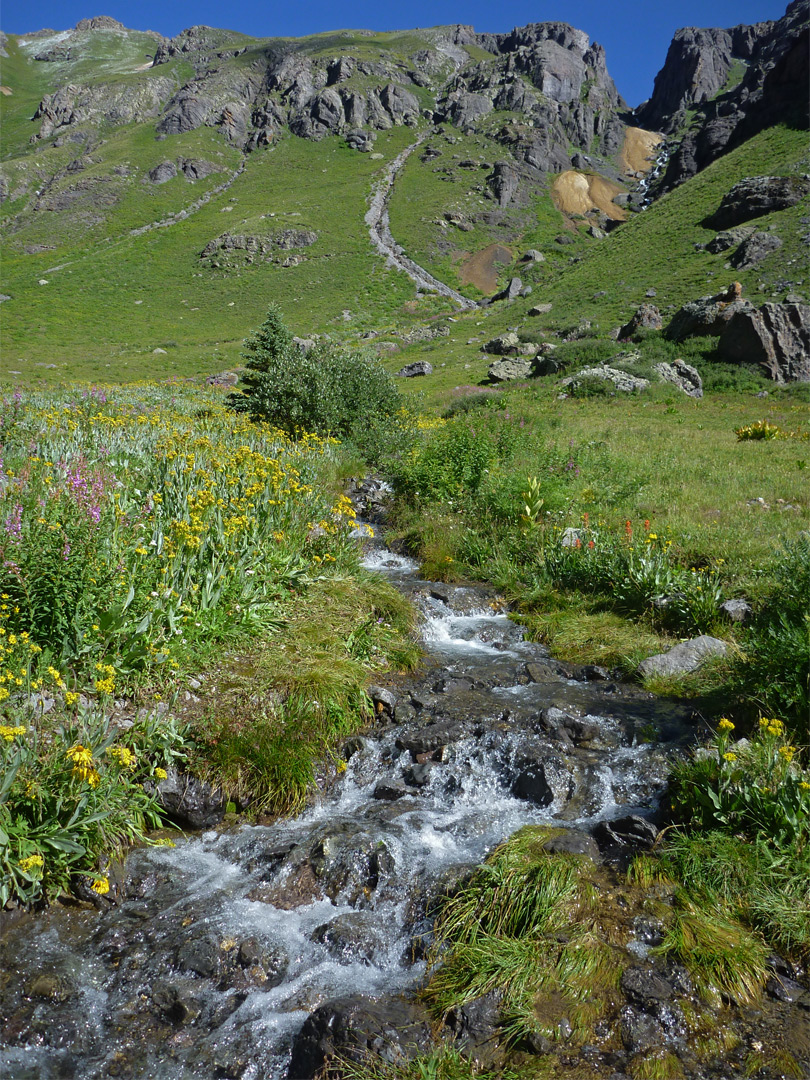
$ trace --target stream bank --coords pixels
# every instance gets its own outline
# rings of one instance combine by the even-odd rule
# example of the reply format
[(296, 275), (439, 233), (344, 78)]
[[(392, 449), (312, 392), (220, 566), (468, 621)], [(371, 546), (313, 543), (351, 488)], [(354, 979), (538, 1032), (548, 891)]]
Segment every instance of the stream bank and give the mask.
[[(624, 872), (633, 854), (652, 845), (671, 762), (695, 736), (690, 710), (620, 683), (598, 667), (561, 664), (521, 635), (487, 586), (426, 583), (412, 560), (377, 546), (367, 551), (365, 565), (390, 577), (423, 612), (424, 663), (418, 672), (371, 689), (378, 713), (372, 730), (346, 741), (340, 778), (300, 817), (266, 826), (232, 825), (179, 839), (176, 847), (139, 848), (126, 860), (119, 903), (102, 913), (58, 906), (20, 921), (2, 942), (2, 1073), (12, 1080), (119, 1076), (157, 1080), (299, 1080), (314, 1076), (333, 1052), (411, 1056), (429, 1049), (436, 1025), (414, 992), (423, 982), (437, 905), (502, 841), (525, 826), (549, 827), (549, 850), (588, 860), (590, 882), (615, 914), (605, 932), (615, 950), (617, 990), (589, 1042), (572, 1042), (565, 1015), (556, 1020), (556, 1036), (516, 1050), (518, 1065), (573, 1077), (646, 1077), (645, 1061), (690, 1079), (743, 1076), (755, 1053), (770, 1061), (779, 1046), (810, 1070), (809, 998), (801, 973), (774, 956), (768, 995), (755, 1008), (701, 1002), (684, 967), (653, 957), (672, 898), (666, 887), (630, 888)], [(492, 997), (465, 1005), (449, 1016), (443, 1035), (499, 1071), (506, 1061), (498, 1045), (499, 1001)]]

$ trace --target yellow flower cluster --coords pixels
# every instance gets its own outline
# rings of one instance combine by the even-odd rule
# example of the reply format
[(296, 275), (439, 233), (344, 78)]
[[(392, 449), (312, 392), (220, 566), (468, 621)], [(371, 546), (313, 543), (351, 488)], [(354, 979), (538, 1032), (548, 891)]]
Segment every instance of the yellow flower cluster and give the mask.
[(137, 765), (137, 757), (133, 751), (126, 747), (119, 747), (113, 746), (107, 748), (106, 754), (124, 768), (135, 769)]
[(90, 887), (92, 891), (99, 895), (105, 895), (109, 893), (110, 889), (109, 879), (106, 877), (95, 878)]
[(100, 781), (100, 775), (94, 766), (92, 750), (80, 744), (76, 744), (66, 751), (66, 755), (73, 763), (72, 774), (81, 780), (87, 782), (91, 788), (97, 787)]
[(40, 869), (44, 866), (44, 857), (40, 854), (34, 854), (21, 860), (18, 865), (25, 873), (29, 873), (33, 870)]
[(784, 723), (778, 719), (771, 719), (761, 718), (759, 722), (759, 727), (763, 733), (771, 736), (780, 737), (784, 735), (785, 729)]
[(717, 726), (719, 731), (724, 733), (734, 730), (735, 726), (731, 721), (724, 717), (725, 718), (721, 718)]
[(100, 674), (101, 677), (95, 679), (95, 688), (98, 693), (103, 694), (113, 694), (115, 687), (115, 670), (113, 665), (100, 663), (96, 663), (96, 669)]
[(11, 742), (17, 737), (25, 734), (27, 730), (25, 726), (10, 726), (0, 724), (0, 736), (4, 741)]

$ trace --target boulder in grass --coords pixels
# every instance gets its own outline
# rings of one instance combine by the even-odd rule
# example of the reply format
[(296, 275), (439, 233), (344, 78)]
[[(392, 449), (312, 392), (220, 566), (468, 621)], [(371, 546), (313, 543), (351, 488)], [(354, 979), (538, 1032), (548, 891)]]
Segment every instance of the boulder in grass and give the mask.
[(727, 644), (722, 640), (706, 635), (702, 635), (696, 638), (680, 643), (665, 653), (653, 655), (640, 663), (637, 670), (642, 677), (679, 675), (689, 673), (698, 669), (709, 659), (725, 656), (728, 650)]
[(695, 398), (702, 398), (703, 394), (702, 379), (697, 369), (680, 358), (676, 358), (671, 363), (661, 362), (655, 365), (654, 369), (663, 381), (670, 383), (689, 396)]
[(397, 372), (397, 376), (405, 378), (410, 378), (429, 375), (433, 373), (433, 367), (428, 361), (416, 361), (406, 365)]
[(489, 366), (488, 373), (490, 379), (495, 382), (503, 382), (529, 378), (532, 374), (533, 366), (530, 359), (504, 359), (496, 361)]

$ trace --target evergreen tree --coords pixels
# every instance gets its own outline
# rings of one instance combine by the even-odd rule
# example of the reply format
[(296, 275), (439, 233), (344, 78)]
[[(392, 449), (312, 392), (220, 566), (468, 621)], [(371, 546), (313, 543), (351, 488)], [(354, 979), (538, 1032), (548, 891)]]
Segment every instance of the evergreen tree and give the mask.
[(288, 356), (294, 347), (292, 335), (284, 323), (278, 304), (272, 303), (268, 309), (266, 317), (261, 326), (244, 340), (244, 347), (241, 355), (245, 362), (246, 371), (240, 376), (239, 391), (228, 395), (228, 405), (236, 411), (243, 412), (254, 411), (253, 399), (259, 392), (263, 381), (262, 376), (267, 374), (270, 369)]

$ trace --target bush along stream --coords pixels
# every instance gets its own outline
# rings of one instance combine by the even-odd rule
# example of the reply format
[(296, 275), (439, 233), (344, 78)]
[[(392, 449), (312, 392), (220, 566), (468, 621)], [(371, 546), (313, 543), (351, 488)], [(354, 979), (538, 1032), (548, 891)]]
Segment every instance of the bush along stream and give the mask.
[[(366, 549), (365, 568), (393, 583), (420, 610), (424, 657), (420, 669), (369, 688), (374, 718), (362, 734), (344, 739), (317, 801), (297, 816), (259, 826), (235, 822), (133, 851), (92, 907), (58, 905), (17, 920), (2, 943), (2, 1072), (18, 1080), (62, 1077), (239, 1078), (313, 1078), (325, 1068), (350, 1077), (689, 1077), (803, 1077), (810, 1072), (810, 1002), (802, 960), (808, 949), (806, 884), (787, 865), (788, 854), (807, 863), (807, 781), (778, 721), (769, 721), (743, 746), (730, 723), (720, 724), (713, 744), (690, 765), (696, 722), (688, 706), (612, 680), (604, 668), (557, 662), (508, 618), (492, 588), (421, 581), (416, 563), (379, 545)], [(769, 787), (784, 794), (782, 817), (765, 820)], [(712, 877), (699, 845), (727, 848)], [(662, 822), (674, 815), (700, 831), (670, 829), (656, 844)], [(779, 937), (768, 904), (793, 917)], [(739, 899), (754, 866), (760, 867), (759, 890)], [(678, 782), (661, 805), (676, 761)], [(776, 844), (760, 842), (766, 827)]]

